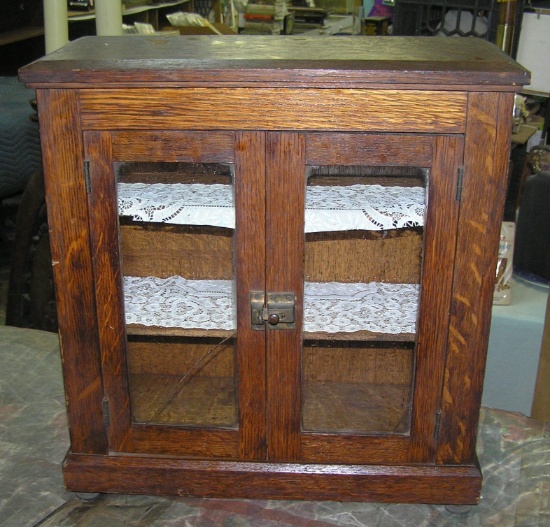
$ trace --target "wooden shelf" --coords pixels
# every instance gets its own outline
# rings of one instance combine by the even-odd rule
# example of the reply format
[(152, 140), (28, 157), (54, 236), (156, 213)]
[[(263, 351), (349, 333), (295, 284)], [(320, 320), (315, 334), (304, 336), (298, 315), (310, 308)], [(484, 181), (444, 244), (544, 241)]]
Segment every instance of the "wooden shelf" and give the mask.
[(175, 375), (161, 375), (135, 374), (130, 376), (130, 384), (133, 401), (133, 418), (136, 422), (145, 423), (167, 423), (176, 425), (230, 427), (235, 426), (237, 414), (237, 407), (234, 378), (195, 377), (187, 382), (182, 382), (181, 376)]
[[(166, 2), (154, 4), (137, 5), (131, 7), (123, 8), (122, 16), (129, 16), (153, 10), (160, 10), (158, 9), (173, 7), (191, 2), (193, 0), (175, 0)], [(95, 19), (95, 10), (85, 11), (80, 11), (70, 10), (68, 13), (68, 18), (69, 22), (91, 20)]]
[(396, 342), (415, 342), (416, 338), (416, 334), (412, 333), (383, 333), (364, 331), (334, 333), (322, 332), (319, 331), (315, 332), (304, 332), (303, 335), (304, 340), (320, 340), (324, 341), (328, 340), (341, 341), (349, 341)]
[(161, 336), (159, 335), (170, 337), (209, 337), (226, 338), (231, 336), (235, 332), (232, 330), (216, 329), (212, 330), (200, 329), (195, 329), (173, 328), (154, 326), (146, 326), (138, 324), (127, 324), (127, 334), (135, 336)]
[(308, 431), (335, 433), (403, 433), (407, 432), (409, 427), (409, 405), (411, 398), (411, 386), (396, 384), (378, 384), (334, 382), (305, 382), (304, 387), (303, 420), (303, 430)]
[[(33, 26), (29, 26), (0, 33), (0, 47), (38, 37), (44, 36), (45, 32), (44, 27)], [(133, 6), (123, 9), (122, 17), (135, 15), (152, 11), (157, 11), (161, 9), (179, 6), (185, 4), (192, 3), (193, 0), (174, 0), (161, 3), (140, 5)], [(90, 21), (95, 19), (95, 10), (86, 11), (70, 10), (67, 13), (68, 22)]]
[(23, 28), (17, 29), (0, 33), (0, 46), (4, 46), (10, 44), (26, 40), (44, 35), (44, 27), (25, 27)]
[[(304, 386), (304, 408), (303, 429), (307, 431), (338, 432), (344, 431), (364, 434), (387, 433), (407, 433), (409, 425), (408, 421), (411, 390), (410, 385), (331, 382), (306, 382)], [(157, 423), (186, 426), (234, 427), (236, 422), (237, 404), (235, 393), (235, 383), (232, 378), (196, 377), (184, 383), (180, 375), (136, 374), (130, 376), (130, 382), (133, 401), (133, 417), (136, 422), (147, 424)], [(350, 403), (359, 400), (364, 404), (359, 405)]]

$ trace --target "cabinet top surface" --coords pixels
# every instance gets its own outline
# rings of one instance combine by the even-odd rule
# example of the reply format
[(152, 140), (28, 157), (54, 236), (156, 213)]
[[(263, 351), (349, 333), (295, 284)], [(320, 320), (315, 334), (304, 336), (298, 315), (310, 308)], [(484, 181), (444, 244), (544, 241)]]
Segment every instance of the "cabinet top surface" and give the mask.
[(37, 86), (71, 85), (75, 86), (137, 86), (198, 85), (255, 86), (270, 85), (336, 87), (346, 87), (382, 85), (456, 86), (462, 89), (487, 89), (491, 87), (514, 90), (529, 82), (529, 72), (492, 44), (477, 38), (415, 37), (362, 37), (236, 36), (152, 36), (84, 37), (25, 67), (20, 72), (21, 81)]

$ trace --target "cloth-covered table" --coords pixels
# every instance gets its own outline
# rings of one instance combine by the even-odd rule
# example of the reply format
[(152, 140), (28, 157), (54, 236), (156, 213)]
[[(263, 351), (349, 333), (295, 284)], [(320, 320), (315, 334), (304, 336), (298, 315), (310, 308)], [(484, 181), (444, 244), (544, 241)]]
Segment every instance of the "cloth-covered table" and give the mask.
[(148, 527), (219, 525), (275, 527), (287, 526), (300, 527), (310, 526), (399, 527), (411, 525), (429, 527), (509, 527), (523, 526), (542, 527), (550, 524), (550, 423), (543, 423), (515, 413), (485, 408), (481, 411), (477, 448), (484, 479), (481, 503), (464, 515), (451, 514), (443, 506), (398, 504), (209, 499), (116, 495), (101, 495), (87, 502), (63, 490), (61, 466), (64, 455), (69, 445), (61, 373), (61, 364), (57, 335), (40, 331), (0, 326), (0, 526), (5, 527), (29, 527), (39, 524), (43, 527), (101, 525), (105, 527), (128, 525)]

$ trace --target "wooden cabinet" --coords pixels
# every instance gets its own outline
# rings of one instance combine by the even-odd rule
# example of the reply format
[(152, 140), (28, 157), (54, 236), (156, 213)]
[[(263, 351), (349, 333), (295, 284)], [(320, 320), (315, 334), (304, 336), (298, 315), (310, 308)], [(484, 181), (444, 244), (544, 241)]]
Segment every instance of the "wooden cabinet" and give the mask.
[(470, 39), (245, 37), (84, 38), (22, 70), (20, 78), (37, 89), (71, 446), (63, 468), (68, 489), (82, 491), (323, 500), (360, 500), (468, 504), (478, 501), (482, 479), (474, 451), (490, 319), (494, 272), (504, 199), (514, 93), (528, 78), (527, 72), (485, 41)]

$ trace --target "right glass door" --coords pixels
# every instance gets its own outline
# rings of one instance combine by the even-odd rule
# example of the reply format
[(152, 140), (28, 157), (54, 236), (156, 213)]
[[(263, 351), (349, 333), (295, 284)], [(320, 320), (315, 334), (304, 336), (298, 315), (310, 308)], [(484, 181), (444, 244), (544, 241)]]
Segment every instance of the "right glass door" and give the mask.
[(425, 204), (428, 172), (420, 167), (382, 167), (332, 165), (311, 167), (307, 179), (305, 225), (305, 282), (304, 299), (303, 398), (302, 428), (311, 432), (373, 434), (404, 434), (409, 432), (414, 382), (415, 346), (423, 252)]
[(462, 147), (461, 137), (342, 134), (310, 134), (308, 138), (308, 155), (306, 171), (303, 336), (301, 364), (301, 414), (302, 450), (305, 458), (317, 459), (316, 449), (341, 462), (380, 462), (388, 459), (414, 462), (429, 461), (433, 454), (444, 369), (446, 339), (459, 202), (457, 194)]

